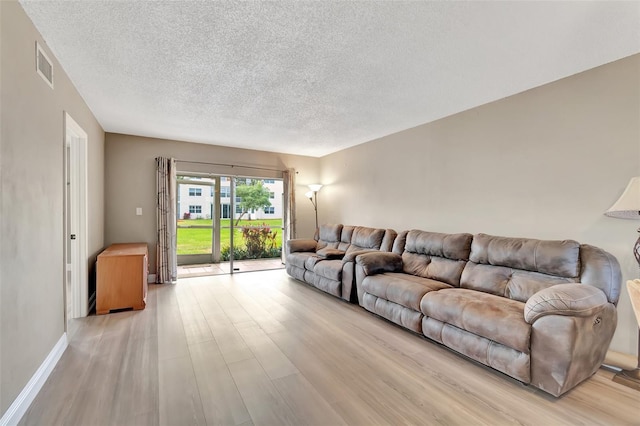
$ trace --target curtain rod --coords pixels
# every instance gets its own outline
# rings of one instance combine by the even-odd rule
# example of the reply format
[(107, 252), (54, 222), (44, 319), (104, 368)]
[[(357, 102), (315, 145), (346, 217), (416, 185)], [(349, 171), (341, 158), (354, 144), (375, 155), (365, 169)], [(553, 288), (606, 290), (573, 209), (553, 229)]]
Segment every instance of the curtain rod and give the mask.
[(281, 172), (287, 171), (285, 170), (276, 169), (260, 167), (246, 166), (230, 164), (220, 163), (212, 163), (208, 162), (194, 161), (183, 160), (175, 159), (176, 162), (196, 164), (210, 165), (217, 166), (222, 166), (234, 168), (241, 168), (261, 170)]

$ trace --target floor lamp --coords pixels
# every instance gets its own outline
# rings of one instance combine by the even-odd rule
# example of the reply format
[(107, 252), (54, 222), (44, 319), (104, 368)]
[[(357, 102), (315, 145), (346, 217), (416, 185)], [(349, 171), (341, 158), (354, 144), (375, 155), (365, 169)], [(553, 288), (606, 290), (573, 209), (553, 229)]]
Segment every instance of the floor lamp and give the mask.
[(323, 184), (311, 184), (307, 186), (311, 189), (305, 195), (312, 203), (314, 208), (315, 214), (315, 223), (316, 235), (318, 232), (318, 223), (317, 200), (317, 195), (318, 191), (322, 188)]
[[(630, 181), (623, 193), (610, 209), (604, 213), (608, 216), (619, 218), (640, 220), (640, 177), (634, 177)], [(632, 370), (623, 370), (615, 375), (613, 381), (620, 383), (640, 391), (640, 312), (635, 312), (639, 323), (638, 328), (638, 359), (636, 368)], [(638, 300), (640, 296), (637, 285), (633, 285), (633, 282), (627, 283), (628, 292), (635, 310), (640, 304)], [(633, 251), (635, 257), (640, 267), (640, 236), (635, 243)], [(640, 229), (637, 230), (640, 234)]]

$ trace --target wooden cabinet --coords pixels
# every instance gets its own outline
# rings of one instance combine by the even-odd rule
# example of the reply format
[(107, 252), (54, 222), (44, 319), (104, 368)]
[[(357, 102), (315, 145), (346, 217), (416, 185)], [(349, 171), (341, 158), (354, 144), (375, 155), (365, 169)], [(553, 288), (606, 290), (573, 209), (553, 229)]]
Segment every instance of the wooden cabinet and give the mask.
[(110, 246), (99, 255), (97, 259), (96, 313), (99, 315), (108, 313), (113, 310), (121, 310), (131, 308), (135, 310), (145, 309), (147, 290), (148, 258), (148, 249), (146, 243), (131, 243), (129, 244), (115, 244)]

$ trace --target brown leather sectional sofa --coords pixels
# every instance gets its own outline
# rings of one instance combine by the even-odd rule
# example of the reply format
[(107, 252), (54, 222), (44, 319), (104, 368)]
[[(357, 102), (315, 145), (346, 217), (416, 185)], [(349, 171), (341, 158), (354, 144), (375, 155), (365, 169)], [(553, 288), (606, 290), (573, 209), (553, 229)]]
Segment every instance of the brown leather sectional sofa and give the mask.
[[(555, 396), (560, 396), (596, 372), (602, 363), (616, 327), (617, 319), (616, 308), (621, 286), (620, 266), (614, 257), (601, 249), (570, 240), (556, 241), (499, 237), (482, 234), (445, 234), (413, 230), (400, 233), (390, 248), (388, 241), (383, 250), (357, 254), (355, 258), (355, 299), (364, 308), (401, 326), (444, 345), (464, 355)], [(298, 272), (289, 265), (291, 253), (287, 258), (287, 271)], [(315, 268), (326, 260), (317, 259)], [(342, 281), (342, 289), (348, 288), (349, 284)], [(343, 274), (342, 279), (349, 279), (349, 274)]]

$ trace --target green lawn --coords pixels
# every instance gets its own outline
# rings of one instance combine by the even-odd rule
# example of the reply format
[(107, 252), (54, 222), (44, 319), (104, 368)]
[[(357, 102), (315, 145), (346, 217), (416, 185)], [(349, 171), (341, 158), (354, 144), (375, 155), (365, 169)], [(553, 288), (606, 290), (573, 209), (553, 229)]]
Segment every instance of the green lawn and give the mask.
[[(190, 220), (178, 220), (177, 239), (177, 255), (198, 254), (206, 254), (211, 253), (212, 225), (212, 219), (194, 219)], [(244, 247), (244, 243), (240, 226), (260, 226), (264, 223), (277, 232), (277, 246), (281, 248), (282, 242), (282, 230), (280, 229), (282, 225), (282, 219), (270, 219), (266, 220), (241, 220), (237, 228), (234, 229), (234, 242), (236, 247)], [(221, 231), (220, 235), (221, 243), (221, 248), (230, 246), (230, 238), (229, 219), (221, 219)], [(207, 228), (193, 228), (193, 226), (207, 226)]]
[[(239, 226), (259, 226), (263, 224), (274, 227), (279, 228), (282, 226), (282, 219), (248, 220), (244, 219), (240, 221)], [(210, 227), (212, 226), (212, 219), (178, 219), (177, 224), (178, 227), (207, 226)], [(220, 226), (224, 228), (230, 226), (230, 219), (220, 219)], [(234, 222), (235, 225), (235, 219)]]

